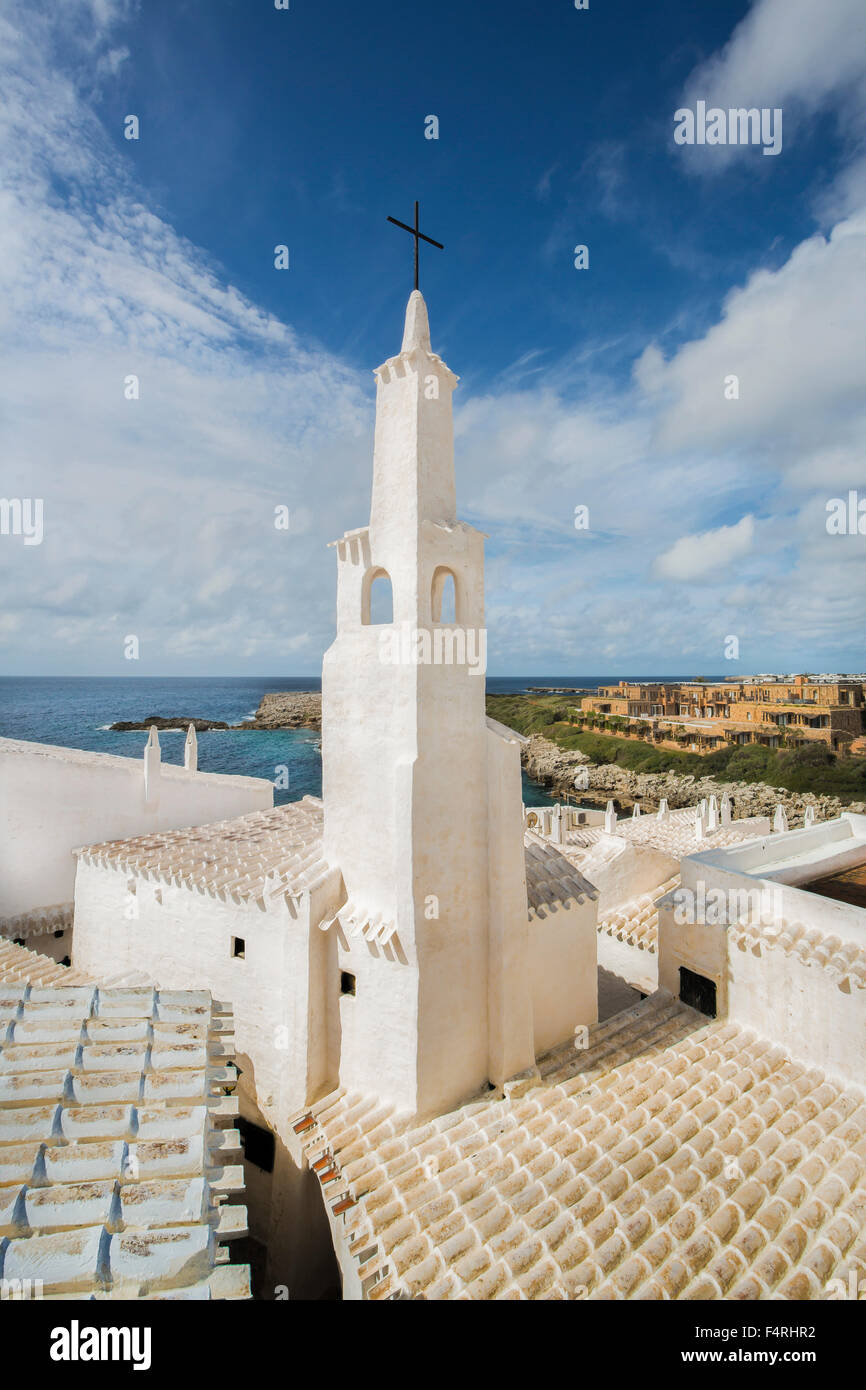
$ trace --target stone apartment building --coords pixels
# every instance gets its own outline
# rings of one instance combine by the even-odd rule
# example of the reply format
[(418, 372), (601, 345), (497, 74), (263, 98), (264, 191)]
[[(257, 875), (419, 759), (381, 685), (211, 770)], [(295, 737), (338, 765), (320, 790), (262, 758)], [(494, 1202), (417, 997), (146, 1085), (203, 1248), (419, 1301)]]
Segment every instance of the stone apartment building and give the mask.
[(860, 678), (834, 677), (811, 678), (797, 674), (788, 678), (751, 678), (712, 684), (708, 682), (637, 684), (621, 681), (618, 685), (601, 687), (596, 695), (582, 698), (582, 710), (651, 723), (662, 721), (691, 734), (694, 751), (708, 752), (731, 743), (761, 743), (773, 747), (821, 743), (843, 753), (866, 731), (866, 707), (863, 682)]

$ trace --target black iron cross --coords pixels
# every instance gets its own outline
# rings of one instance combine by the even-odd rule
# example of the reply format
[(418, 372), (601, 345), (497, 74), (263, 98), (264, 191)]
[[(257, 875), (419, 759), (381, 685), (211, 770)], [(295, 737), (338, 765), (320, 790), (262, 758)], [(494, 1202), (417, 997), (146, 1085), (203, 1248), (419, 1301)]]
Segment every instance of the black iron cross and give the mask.
[(439, 249), (445, 249), (442, 244), (420, 232), (419, 227), (419, 204), (416, 199), (414, 206), (414, 227), (403, 223), (388, 215), (387, 221), (409, 232), (414, 238), (414, 289), (419, 290), (419, 240), (423, 240)]

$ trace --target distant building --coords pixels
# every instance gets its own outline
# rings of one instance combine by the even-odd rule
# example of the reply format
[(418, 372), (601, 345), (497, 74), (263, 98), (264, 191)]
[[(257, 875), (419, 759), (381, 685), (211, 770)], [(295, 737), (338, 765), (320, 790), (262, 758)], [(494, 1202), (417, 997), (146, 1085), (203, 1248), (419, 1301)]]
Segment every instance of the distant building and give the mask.
[(689, 735), (690, 751), (707, 752), (733, 744), (762, 744), (769, 747), (800, 747), (817, 742), (844, 753), (866, 732), (866, 689), (861, 679), (834, 676), (814, 678), (798, 675), (788, 678), (746, 678), (720, 683), (703, 682), (639, 684), (622, 681), (616, 685), (599, 687), (597, 694), (582, 698), (582, 711), (670, 726), (669, 741), (679, 730)]

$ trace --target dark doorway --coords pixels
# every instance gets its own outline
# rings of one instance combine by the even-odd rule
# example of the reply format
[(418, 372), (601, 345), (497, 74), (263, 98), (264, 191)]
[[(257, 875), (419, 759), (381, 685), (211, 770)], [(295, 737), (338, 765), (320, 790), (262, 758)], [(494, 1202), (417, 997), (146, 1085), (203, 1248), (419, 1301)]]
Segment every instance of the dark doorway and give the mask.
[(265, 1172), (272, 1173), (274, 1165), (275, 1143), (274, 1134), (244, 1117), (237, 1117), (236, 1125), (241, 1137), (244, 1158)]
[(714, 982), (684, 967), (680, 967), (680, 1000), (686, 1004), (711, 1018), (716, 1018), (716, 986)]

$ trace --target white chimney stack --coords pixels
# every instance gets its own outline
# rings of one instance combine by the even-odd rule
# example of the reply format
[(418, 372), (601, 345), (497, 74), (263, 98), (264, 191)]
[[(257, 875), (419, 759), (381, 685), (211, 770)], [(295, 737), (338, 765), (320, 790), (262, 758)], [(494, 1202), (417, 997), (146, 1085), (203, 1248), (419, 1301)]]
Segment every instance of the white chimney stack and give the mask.
[(198, 759), (197, 739), (194, 725), (190, 723), (186, 737), (184, 753), (184, 767), (190, 771), (197, 771)]
[(144, 781), (145, 805), (154, 807), (158, 804), (161, 766), (161, 750), (156, 727), (151, 725), (149, 732), (148, 740), (144, 751)]

